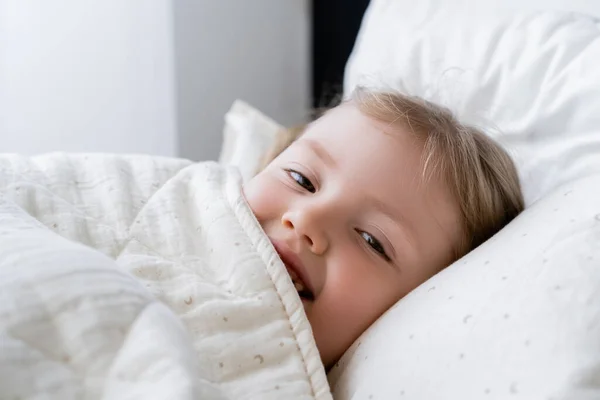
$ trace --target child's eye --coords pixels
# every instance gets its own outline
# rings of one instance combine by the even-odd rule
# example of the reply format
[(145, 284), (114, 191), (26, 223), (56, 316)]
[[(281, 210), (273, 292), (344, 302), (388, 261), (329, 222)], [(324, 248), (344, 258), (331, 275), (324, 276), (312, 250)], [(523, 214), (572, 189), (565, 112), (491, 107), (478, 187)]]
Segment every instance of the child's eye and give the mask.
[(387, 261), (388, 261), (392, 260), (390, 258), (385, 251), (385, 250), (382, 244), (372, 235), (367, 232), (361, 231), (359, 231), (359, 233), (362, 237), (373, 250)]
[(300, 173), (294, 170), (289, 169), (287, 171), (291, 178), (300, 186), (306, 190), (311, 193), (315, 193), (315, 188), (311, 182), (310, 180)]

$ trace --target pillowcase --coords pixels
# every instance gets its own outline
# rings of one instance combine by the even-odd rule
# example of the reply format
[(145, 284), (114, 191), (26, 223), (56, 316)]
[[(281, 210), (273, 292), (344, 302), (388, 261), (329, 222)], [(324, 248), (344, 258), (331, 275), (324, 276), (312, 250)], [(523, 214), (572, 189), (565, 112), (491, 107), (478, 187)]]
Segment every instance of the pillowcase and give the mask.
[(236, 100), (226, 115), (221, 152), (219, 158), (220, 163), (237, 167), (240, 171), (243, 181), (247, 181), (259, 172), (265, 160), (286, 133), (286, 129), (270, 118), (248, 104), (240, 100)]

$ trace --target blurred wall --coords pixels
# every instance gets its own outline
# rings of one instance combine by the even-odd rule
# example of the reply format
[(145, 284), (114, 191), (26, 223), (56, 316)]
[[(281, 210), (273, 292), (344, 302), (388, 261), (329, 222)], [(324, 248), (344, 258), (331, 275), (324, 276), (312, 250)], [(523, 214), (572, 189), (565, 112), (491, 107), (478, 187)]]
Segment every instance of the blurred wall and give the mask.
[(224, 115), (236, 98), (240, 98), (255, 106), (281, 123), (288, 125), (305, 122), (310, 104), (310, 0), (179, 0), (174, 3), (174, 21), (177, 89), (177, 118), (179, 130), (179, 151), (182, 156), (198, 160), (216, 159), (219, 153)]
[(176, 117), (174, 94), (172, 19), (171, 1), (165, 0), (0, 0), (0, 152), (19, 152), (29, 154), (58, 150), (75, 151), (138, 152), (172, 156), (177, 154)]
[(220, 148), (224, 115), (236, 98), (242, 98), (284, 124), (293, 124), (305, 121), (310, 103), (310, 1), (303, 0), (0, 0), (0, 152), (38, 153), (58, 150), (75, 151), (146, 153), (171, 156), (182, 156), (198, 160), (218, 158)]

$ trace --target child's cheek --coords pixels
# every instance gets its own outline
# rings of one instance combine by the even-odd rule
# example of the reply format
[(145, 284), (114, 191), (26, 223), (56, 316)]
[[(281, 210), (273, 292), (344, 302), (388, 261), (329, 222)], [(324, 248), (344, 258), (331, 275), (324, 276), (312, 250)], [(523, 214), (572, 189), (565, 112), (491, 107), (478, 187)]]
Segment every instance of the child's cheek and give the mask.
[(270, 213), (273, 211), (275, 204), (273, 204), (276, 197), (273, 195), (274, 191), (273, 185), (269, 185), (267, 180), (259, 175), (258, 175), (245, 184), (243, 188), (243, 193), (246, 200), (251, 209), (259, 221), (262, 219), (268, 218)]
[(384, 271), (378, 270), (382, 266), (370, 265), (366, 268), (356, 268), (353, 273), (346, 277), (347, 288), (353, 288), (346, 291), (347, 302), (352, 307), (356, 317), (361, 318), (360, 325), (364, 328), (369, 325), (397, 301), (400, 296), (402, 285), (395, 276)]

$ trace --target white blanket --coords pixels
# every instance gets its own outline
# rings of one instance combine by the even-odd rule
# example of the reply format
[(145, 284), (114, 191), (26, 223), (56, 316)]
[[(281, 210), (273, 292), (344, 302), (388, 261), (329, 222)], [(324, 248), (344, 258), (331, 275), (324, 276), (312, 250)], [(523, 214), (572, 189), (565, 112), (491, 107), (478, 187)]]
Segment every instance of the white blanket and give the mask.
[(0, 157), (0, 399), (76, 399), (331, 399), (325, 373), (299, 298), (284, 267), (242, 197), (238, 173), (211, 163), (192, 165), (189, 161), (140, 156), (78, 155), (55, 154), (33, 158), (6, 155)]

